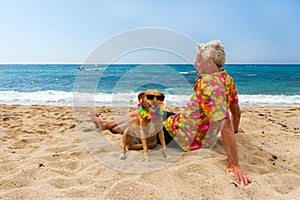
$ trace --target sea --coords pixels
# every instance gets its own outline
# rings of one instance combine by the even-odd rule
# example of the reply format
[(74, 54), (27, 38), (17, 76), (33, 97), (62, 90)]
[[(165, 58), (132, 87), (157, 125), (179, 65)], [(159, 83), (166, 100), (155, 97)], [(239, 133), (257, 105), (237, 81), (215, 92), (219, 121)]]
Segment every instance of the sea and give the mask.
[[(147, 89), (153, 88), (161, 90), (166, 96), (165, 104), (168, 106), (177, 106), (182, 107), (188, 102), (192, 93), (192, 88), (197, 75), (195, 67), (189, 64), (111, 64), (109, 65), (99, 64), (3, 64), (0, 67), (0, 104), (43, 105), (66, 106), (136, 106), (138, 93)], [(239, 96), (239, 100), (241, 107), (271, 106), (300, 106), (300, 65), (288, 64), (226, 64), (223, 68), (232, 76), (237, 86)]]

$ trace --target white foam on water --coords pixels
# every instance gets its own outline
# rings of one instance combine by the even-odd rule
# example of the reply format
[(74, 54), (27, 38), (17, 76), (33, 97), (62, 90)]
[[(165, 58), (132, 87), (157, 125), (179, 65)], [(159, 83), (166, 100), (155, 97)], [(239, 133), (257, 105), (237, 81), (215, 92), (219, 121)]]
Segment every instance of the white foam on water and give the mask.
[[(42, 105), (65, 106), (102, 106), (125, 107), (135, 107), (138, 103), (137, 97), (138, 93), (117, 93), (113, 94), (101, 93), (80, 93), (72, 92), (54, 91), (48, 90), (50, 91), (27, 92), (7, 91), (0, 91), (0, 104), (10, 104), (33, 105)], [(239, 95), (239, 99), (241, 107), (273, 106), (300, 106), (300, 95), (294, 95), (290, 96), (286, 95)], [(165, 106), (175, 106), (182, 107), (186, 105), (190, 98), (190, 95), (182, 95), (166, 94)]]

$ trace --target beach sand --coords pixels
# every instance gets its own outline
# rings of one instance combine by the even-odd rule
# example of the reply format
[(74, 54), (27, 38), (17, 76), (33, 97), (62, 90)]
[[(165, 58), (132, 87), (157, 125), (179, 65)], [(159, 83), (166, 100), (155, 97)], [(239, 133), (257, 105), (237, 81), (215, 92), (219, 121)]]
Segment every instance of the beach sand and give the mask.
[[(200, 160), (199, 151), (175, 154), (180, 156), (158, 169), (158, 165), (165, 161), (153, 159), (156, 163), (146, 166), (146, 172), (131, 173), (110, 167), (123, 162), (117, 159), (115, 153), (110, 153), (110, 148), (120, 149), (121, 135), (114, 135), (106, 131), (102, 132), (95, 128), (89, 117), (90, 108), (79, 108), (35, 105), (31, 106), (11, 105), (0, 105), (0, 199), (7, 199), (167, 199), (300, 199), (300, 107), (272, 107), (242, 108), (242, 115), (241, 126), (245, 132), (236, 135), (240, 166), (252, 179), (252, 184), (246, 187), (236, 184), (233, 175), (224, 173), (227, 165), (227, 159), (221, 138), (212, 150), (207, 152), (204, 158)], [(107, 107), (97, 107), (96, 110), (103, 118), (108, 119), (112, 118), (111, 109)], [(140, 160), (142, 156), (142, 151), (131, 152), (128, 158), (131, 163), (136, 159)], [(110, 142), (110, 146), (97, 140), (102, 139)], [(158, 146), (154, 151), (159, 152), (161, 146)], [(133, 163), (134, 170), (140, 170)], [(113, 161), (105, 160), (111, 157)], [(159, 155), (159, 159), (164, 159)], [(143, 163), (139, 168), (143, 168)]]

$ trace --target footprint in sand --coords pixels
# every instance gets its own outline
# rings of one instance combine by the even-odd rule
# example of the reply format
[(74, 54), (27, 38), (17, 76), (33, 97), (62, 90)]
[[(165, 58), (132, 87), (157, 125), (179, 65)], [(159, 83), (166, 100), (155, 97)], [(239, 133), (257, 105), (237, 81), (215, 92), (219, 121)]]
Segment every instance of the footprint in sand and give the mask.
[(8, 147), (11, 149), (23, 149), (28, 145), (33, 143), (37, 143), (42, 141), (44, 139), (34, 138), (30, 138), (26, 139), (24, 138), (22, 139), (21, 139), (14, 143), (10, 146)]
[(91, 132), (95, 131), (95, 128), (85, 128), (80, 131), (87, 132)]

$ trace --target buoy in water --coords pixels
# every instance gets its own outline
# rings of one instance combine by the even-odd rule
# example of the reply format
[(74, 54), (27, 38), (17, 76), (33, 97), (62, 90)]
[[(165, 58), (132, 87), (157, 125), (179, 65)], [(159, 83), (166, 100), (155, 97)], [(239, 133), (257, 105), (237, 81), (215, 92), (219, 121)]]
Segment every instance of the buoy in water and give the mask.
[(36, 82), (32, 81), (31, 80), (31, 84), (34, 84)]

